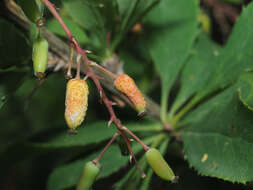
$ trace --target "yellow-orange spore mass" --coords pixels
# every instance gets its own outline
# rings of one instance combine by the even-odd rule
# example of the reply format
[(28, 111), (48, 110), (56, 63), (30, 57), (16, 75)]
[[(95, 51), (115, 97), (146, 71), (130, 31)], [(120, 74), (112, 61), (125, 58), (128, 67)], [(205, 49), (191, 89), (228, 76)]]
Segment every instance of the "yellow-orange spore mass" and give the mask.
[(68, 81), (67, 86), (66, 92), (65, 107), (65, 119), (69, 128), (72, 129), (76, 129), (83, 121), (86, 114), (86, 112), (88, 105), (88, 95), (89, 93), (88, 86), (85, 80), (79, 79), (72, 79)]
[(125, 74), (121, 74), (115, 79), (114, 84), (115, 88), (126, 95), (131, 101), (134, 105), (137, 111), (140, 113), (144, 112), (146, 107), (146, 102), (143, 95), (142, 94), (136, 85), (133, 79), (127, 75)]

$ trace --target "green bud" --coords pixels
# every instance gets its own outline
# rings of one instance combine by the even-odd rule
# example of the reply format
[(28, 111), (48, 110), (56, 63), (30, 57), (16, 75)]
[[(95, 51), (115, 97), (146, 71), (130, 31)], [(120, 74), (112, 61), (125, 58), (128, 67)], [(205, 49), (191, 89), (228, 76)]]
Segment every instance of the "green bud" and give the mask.
[(150, 148), (145, 154), (147, 161), (150, 166), (156, 174), (160, 177), (165, 180), (170, 181), (174, 183), (177, 181), (178, 177), (177, 177), (164, 159), (160, 152), (156, 149), (154, 148)]
[(33, 45), (33, 64), (35, 76), (37, 76), (38, 78), (42, 78), (41, 77), (45, 71), (47, 66), (48, 58), (48, 50), (49, 46), (47, 40), (41, 37), (37, 38), (39, 39), (36, 39)]
[(90, 190), (92, 185), (96, 179), (96, 178), (98, 175), (100, 170), (98, 166), (97, 166), (91, 161), (89, 162), (87, 162), (84, 167), (83, 170), (82, 174), (79, 180), (79, 182), (77, 186), (76, 190)]

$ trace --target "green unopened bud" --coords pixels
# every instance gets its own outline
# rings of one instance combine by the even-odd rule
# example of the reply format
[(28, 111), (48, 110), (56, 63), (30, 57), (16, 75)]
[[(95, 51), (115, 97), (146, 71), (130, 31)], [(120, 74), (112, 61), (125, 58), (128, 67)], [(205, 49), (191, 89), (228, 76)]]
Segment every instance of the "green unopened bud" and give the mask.
[(92, 161), (88, 162), (84, 166), (82, 174), (79, 180), (79, 182), (77, 186), (76, 190), (90, 190), (92, 185), (96, 179), (96, 178), (98, 175), (100, 170), (98, 166), (93, 163)]
[(33, 47), (33, 61), (34, 73), (36, 77), (41, 78), (42, 78), (46, 69), (48, 60), (48, 50), (49, 46), (47, 40), (41, 37), (40, 37), (34, 42)]
[(170, 181), (174, 183), (176, 183), (178, 178), (174, 173), (167, 163), (164, 159), (160, 152), (156, 149), (154, 148), (150, 148), (146, 153), (145, 155), (148, 163), (155, 173), (160, 177), (165, 180)]
[(41, 77), (43, 76), (45, 71), (46, 71), (48, 58), (48, 43), (46, 39), (39, 37), (40, 38), (36, 39), (33, 45), (33, 67), (35, 76), (39, 78), (43, 78)]

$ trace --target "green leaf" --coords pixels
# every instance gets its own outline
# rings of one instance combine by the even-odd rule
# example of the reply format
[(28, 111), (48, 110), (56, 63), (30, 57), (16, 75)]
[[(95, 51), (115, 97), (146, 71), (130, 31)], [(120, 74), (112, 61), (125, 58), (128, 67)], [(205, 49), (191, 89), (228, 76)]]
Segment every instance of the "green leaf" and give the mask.
[(143, 75), (143, 71), (144, 67), (140, 60), (139, 60), (128, 52), (129, 51), (123, 50), (122, 49), (119, 53), (119, 55), (120, 59), (124, 61), (124, 70), (128, 75), (133, 76), (139, 76), (137, 75), (141, 76)]
[(253, 123), (252, 113), (245, 107), (241, 103), (238, 99), (237, 89), (239, 85), (235, 85), (212, 99), (201, 106), (186, 117), (183, 124), (188, 127), (181, 133), (184, 141), (184, 146), (185, 158), (189, 161), (190, 165), (196, 169), (202, 175), (211, 176), (234, 182), (247, 183), (245, 182), (253, 180), (253, 131), (252, 127)]
[(84, 146), (86, 145), (98, 143), (107, 139), (111, 138), (112, 136), (116, 131), (115, 127), (113, 126), (112, 125), (109, 129), (107, 126), (107, 122), (97, 122), (89, 124), (88, 124), (84, 122), (78, 129), (78, 134), (76, 135), (71, 135), (66, 132), (61, 133), (55, 137), (51, 140), (45, 143), (36, 143), (35, 146), (47, 148), (64, 148), (76, 146)]
[[(16, 118), (19, 117), (24, 118), (24, 116), (20, 114), (19, 106), (16, 101), (13, 101), (13, 97), (15, 96), (17, 90), (21, 85), (29, 72), (29, 68), (25, 67), (26, 68), (22, 68), (12, 67), (5, 70), (0, 70), (0, 81), (4, 81), (0, 83), (0, 115), (1, 125), (0, 132), (1, 136), (0, 141), (1, 146), (0, 147), (0, 154), (7, 150), (10, 145), (14, 142), (17, 141), (20, 134), (19, 131), (22, 127), (20, 126), (20, 122), (21, 121)], [(10, 105), (8, 104), (11, 104), (15, 106), (15, 112), (13, 112), (6, 114), (5, 110), (8, 110)]]
[(12, 24), (3, 19), (0, 19), (0, 29), (1, 27), (0, 34), (0, 58), (1, 56), (0, 63), (0, 68), (6, 68), (10, 66), (19, 65), (20, 65), (26, 61), (31, 58), (31, 52), (32, 52), (31, 48), (28, 44), (26, 39), (22, 32), (21, 32)]
[(181, 87), (176, 99), (170, 111), (171, 116), (192, 96), (198, 91), (205, 87), (206, 83), (207, 83), (209, 78), (213, 73), (218, 66), (217, 57), (220, 51), (220, 47), (211, 41), (208, 36), (203, 32), (198, 38), (195, 46), (192, 51), (193, 51), (192, 55), (189, 61), (188, 61), (183, 69), (181, 79)]
[(138, 122), (130, 122), (125, 124), (127, 128), (128, 128), (132, 131), (136, 132), (153, 131), (158, 131), (158, 132), (163, 130), (161, 123), (153, 120), (144, 120), (146, 121)]
[[(63, 20), (64, 22), (78, 41), (79, 42), (86, 45), (89, 43), (89, 39), (85, 32), (76, 24), (71, 20), (63, 17)], [(60, 36), (67, 38), (67, 36), (65, 32), (64, 31), (61, 26), (56, 19), (53, 18), (48, 21), (47, 20), (46, 26), (48, 30)]]
[(4, 82), (0, 84), (0, 110), (9, 98), (17, 89), (22, 83), (25, 76), (28, 73), (29, 69), (27, 68), (19, 68), (14, 67), (4, 70), (0, 70), (0, 81), (4, 81)]
[[(95, 153), (95, 154), (90, 155), (84, 159), (73, 162), (72, 163), (58, 168), (54, 170), (51, 174), (49, 178), (48, 185), (48, 190), (59, 190), (71, 187), (77, 184), (79, 177), (81, 174), (83, 167), (86, 162), (91, 160), (95, 158), (98, 154), (99, 153)], [(116, 146), (112, 145), (105, 153), (102, 158), (100, 162), (102, 166), (101, 172), (100, 173), (97, 179), (105, 177), (115, 172), (120, 168), (126, 164), (128, 160), (128, 157), (121, 156), (119, 149)]]
[[(88, 124), (84, 122), (78, 129), (78, 131), (77, 135), (71, 135), (69, 134), (65, 131), (55, 136), (50, 140), (46, 142), (40, 143), (34, 143), (33, 145), (37, 147), (48, 148), (65, 148), (77, 146), (87, 146), (87, 145), (99, 143), (103, 141), (111, 138), (116, 131), (116, 127), (113, 125), (108, 128), (107, 126), (107, 122), (105, 121), (101, 121), (97, 122), (91, 123)], [(162, 129), (160, 124), (156, 122), (152, 122), (148, 121), (148, 122), (135, 123), (131, 123), (125, 124), (130, 130), (134, 132), (139, 131), (161, 131)]]
[(112, 30), (112, 26), (114, 22), (115, 18), (116, 10), (116, 6), (114, 1), (108, 0), (104, 1), (100, 0), (93, 1), (95, 0), (84, 0), (86, 1), (78, 0), (64, 0), (63, 2), (63, 6), (66, 11), (77, 24), (90, 32), (91, 35), (95, 35), (99, 38), (102, 45), (105, 45), (105, 43), (107, 32)]
[(148, 0), (150, 1), (142, 0), (117, 0), (121, 22), (119, 32), (117, 32), (113, 40), (110, 48), (112, 53), (114, 52), (116, 48), (123, 38), (132, 27), (149, 11), (161, 0)]
[(75, 0), (74, 1), (68, 0), (64, 0), (63, 2), (63, 6), (66, 11), (73, 19), (77, 24), (88, 30), (91, 30), (97, 28), (97, 27), (102, 28), (103, 26), (103, 20), (100, 16), (97, 20), (95, 14), (98, 14), (97, 10), (93, 10), (96, 12), (94, 14), (93, 11), (90, 7), (91, 5), (88, 0), (87, 1)]
[[(197, 27), (198, 23), (197, 18), (199, 10), (197, 1), (173, 0), (163, 0), (148, 14), (147, 21), (148, 29), (150, 33), (147, 37), (148, 37), (147, 44), (156, 67), (160, 74), (162, 79), (162, 109), (161, 113), (163, 121), (165, 119), (167, 111), (167, 105), (168, 97), (170, 89), (176, 78), (185, 60), (188, 56), (192, 45), (197, 34)], [(180, 14), (177, 13), (180, 9)]]
[(21, 7), (25, 14), (31, 21), (35, 23), (35, 22), (43, 16), (43, 11), (44, 7), (41, 1), (39, 0), (28, 0), (30, 1), (24, 0), (17, 0), (18, 5)]
[(235, 25), (231, 35), (225, 47), (218, 58), (219, 66), (216, 71), (212, 76), (209, 81), (206, 88), (199, 92), (198, 96), (202, 97), (218, 89), (224, 88), (235, 81), (240, 75), (243, 71), (252, 69), (253, 67), (252, 63), (253, 57), (253, 26), (252, 28), (253, 22), (253, 3), (249, 3), (248, 7), (244, 8), (242, 13)]
[(251, 72), (250, 72), (242, 75), (239, 80), (240, 87), (238, 89), (239, 97), (242, 102), (246, 107), (252, 111), (253, 111), (253, 73)]
[(127, 30), (131, 29), (136, 22), (139, 21), (142, 16), (146, 13), (156, 4), (161, 0), (148, 0), (150, 1), (142, 0), (117, 0), (118, 5), (119, 9), (120, 17), (121, 15), (122, 23), (121, 30), (127, 31)]

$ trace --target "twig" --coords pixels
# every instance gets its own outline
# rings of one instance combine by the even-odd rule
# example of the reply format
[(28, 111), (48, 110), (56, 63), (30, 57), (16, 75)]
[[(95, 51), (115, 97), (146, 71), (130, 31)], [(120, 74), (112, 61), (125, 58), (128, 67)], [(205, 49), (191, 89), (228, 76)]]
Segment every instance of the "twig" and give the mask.
[(129, 134), (137, 141), (138, 141), (138, 143), (142, 145), (144, 150), (147, 151), (149, 150), (149, 147), (145, 144), (132, 132), (127, 128), (125, 126), (121, 129), (127, 132)]
[(129, 140), (126, 136), (122, 136), (126, 143), (131, 157), (130, 156), (130, 160), (133, 158), (137, 168), (140, 173), (142, 178), (144, 179), (146, 176), (146, 175), (140, 166), (137, 159), (136, 158), (134, 154)]
[(103, 149), (100, 153), (92, 162), (95, 164), (97, 164), (102, 156), (110, 146), (115, 140), (119, 135), (119, 134), (120, 133), (116, 132), (111, 139)]
[(122, 125), (120, 121), (117, 117), (115, 113), (109, 100), (104, 92), (96, 74), (94, 74), (93, 70), (90, 66), (90, 62), (86, 54), (86, 51), (82, 49), (62, 19), (56, 10), (54, 5), (48, 0), (42, 0), (42, 1), (50, 11), (60, 24), (67, 35), (69, 39), (70, 43), (72, 43), (77, 53), (82, 55), (83, 60), (87, 68), (87, 75), (92, 79), (95, 84), (100, 95), (100, 97), (106, 106), (109, 112), (111, 117), (110, 120), (112, 120), (115, 124), (117, 128), (121, 133), (122, 137), (127, 138), (126, 134), (124, 134), (124, 130), (125, 131), (134, 138), (142, 145), (145, 150), (149, 150), (149, 147), (142, 142), (137, 136), (128, 129)]

